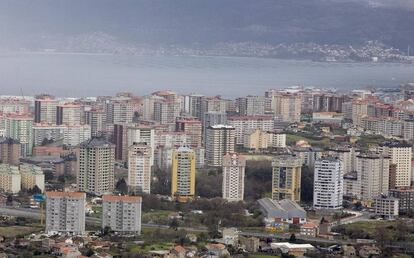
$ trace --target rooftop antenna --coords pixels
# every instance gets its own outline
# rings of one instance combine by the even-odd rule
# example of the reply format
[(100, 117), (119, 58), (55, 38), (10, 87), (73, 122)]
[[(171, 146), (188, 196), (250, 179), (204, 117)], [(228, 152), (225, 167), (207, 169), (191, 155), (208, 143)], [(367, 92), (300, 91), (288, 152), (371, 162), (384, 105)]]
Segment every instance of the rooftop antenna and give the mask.
[(407, 56), (410, 57), (410, 45), (408, 45), (407, 50)]
[(20, 91), (22, 99), (24, 100), (25, 99), (24, 96), (22, 88), (20, 86)]

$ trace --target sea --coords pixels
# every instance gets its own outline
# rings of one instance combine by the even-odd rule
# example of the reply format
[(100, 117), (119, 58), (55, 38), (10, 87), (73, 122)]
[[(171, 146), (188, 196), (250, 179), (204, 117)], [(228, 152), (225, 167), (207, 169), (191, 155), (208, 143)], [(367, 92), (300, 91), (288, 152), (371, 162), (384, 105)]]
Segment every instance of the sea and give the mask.
[(395, 87), (408, 82), (414, 82), (414, 64), (390, 63), (323, 62), (275, 59), (266, 58), (207, 56), (150, 56), (74, 53), (38, 52), (9, 52), (0, 54), (0, 95), (33, 95), (41, 93), (47, 93), (62, 97), (73, 97), (113, 95), (124, 90), (139, 95), (146, 95), (157, 90), (172, 90), (182, 94), (195, 93), (209, 95), (220, 95), (227, 98), (232, 98), (248, 95), (262, 95), (266, 89), (299, 86), (345, 90), (370, 87)]

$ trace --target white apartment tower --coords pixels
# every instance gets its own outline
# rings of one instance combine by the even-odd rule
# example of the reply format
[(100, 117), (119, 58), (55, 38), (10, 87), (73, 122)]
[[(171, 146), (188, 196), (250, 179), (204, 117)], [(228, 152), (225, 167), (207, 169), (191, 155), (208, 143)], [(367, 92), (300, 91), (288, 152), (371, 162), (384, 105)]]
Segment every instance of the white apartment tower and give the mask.
[(339, 159), (331, 157), (319, 159), (315, 162), (314, 175), (314, 190), (313, 205), (315, 209), (341, 209), (343, 200), (343, 173), (341, 161)]
[(224, 156), (223, 161), (223, 181), (222, 185), (223, 195), (223, 199), (230, 201), (242, 201), (244, 198), (244, 182), (245, 174), (246, 158), (236, 153), (229, 153)]
[(145, 143), (135, 143), (129, 147), (128, 156), (128, 187), (131, 192), (139, 193), (143, 193), (150, 194), (151, 184), (151, 158), (152, 154), (151, 148)]
[(138, 125), (136, 126), (132, 125), (127, 127), (127, 142), (126, 149), (135, 143), (146, 143), (149, 148), (150, 146), (151, 152), (150, 163), (152, 167), (154, 163), (155, 139), (155, 132), (154, 128), (150, 126)]
[(212, 166), (222, 166), (223, 156), (228, 153), (233, 153), (235, 150), (235, 128), (231, 126), (221, 125), (215, 125), (207, 128), (207, 135), (205, 144), (206, 150), (206, 159), (207, 165)]
[(112, 230), (119, 233), (126, 234), (135, 234), (140, 235), (141, 231), (141, 214), (142, 198), (138, 196), (128, 196), (108, 195), (104, 195), (102, 199), (103, 200), (102, 223), (102, 228), (108, 227)]
[(22, 156), (27, 156), (32, 154), (33, 142), (33, 117), (26, 115), (14, 115), (11, 114), (6, 116), (5, 121), (5, 137), (8, 137), (17, 140), (21, 143), (22, 151)]
[(54, 232), (59, 232), (67, 234), (76, 235), (83, 235), (85, 232), (85, 210), (86, 194), (79, 192), (46, 192), (46, 229), (45, 231), (49, 233)]

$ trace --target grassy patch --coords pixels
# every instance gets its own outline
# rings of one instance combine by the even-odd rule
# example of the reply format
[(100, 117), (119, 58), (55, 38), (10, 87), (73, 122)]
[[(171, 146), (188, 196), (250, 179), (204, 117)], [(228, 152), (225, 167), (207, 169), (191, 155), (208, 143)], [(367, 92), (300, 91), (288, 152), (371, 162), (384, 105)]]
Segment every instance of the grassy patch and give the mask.
[(0, 227), (0, 235), (5, 237), (8, 238), (13, 238), (17, 236), (22, 236), (37, 232), (41, 231), (42, 229), (41, 227), (37, 226), (8, 226), (6, 227)]
[(156, 210), (152, 211), (149, 211), (143, 212), (142, 217), (142, 221), (143, 223), (147, 223), (151, 221), (156, 224), (168, 224), (168, 215), (173, 212), (172, 211), (162, 210)]
[(371, 221), (366, 221), (358, 222), (347, 224), (344, 226), (348, 229), (353, 230), (362, 230), (366, 232), (371, 235), (373, 235), (378, 227), (382, 227), (395, 226), (397, 222), (395, 221), (379, 221), (373, 220)]
[(333, 144), (332, 140), (328, 138), (324, 137), (317, 137), (313, 138), (307, 137), (300, 135), (289, 133), (287, 133), (286, 136), (286, 144), (290, 146), (291, 146), (295, 145), (297, 141), (303, 140), (307, 141), (310, 145), (315, 147), (319, 147), (323, 148), (324, 147), (328, 147)]
[(174, 245), (173, 243), (168, 243), (159, 243), (148, 245), (132, 245), (128, 248), (129, 250), (129, 252), (136, 253), (146, 252), (150, 251), (161, 250), (167, 250), (171, 249)]

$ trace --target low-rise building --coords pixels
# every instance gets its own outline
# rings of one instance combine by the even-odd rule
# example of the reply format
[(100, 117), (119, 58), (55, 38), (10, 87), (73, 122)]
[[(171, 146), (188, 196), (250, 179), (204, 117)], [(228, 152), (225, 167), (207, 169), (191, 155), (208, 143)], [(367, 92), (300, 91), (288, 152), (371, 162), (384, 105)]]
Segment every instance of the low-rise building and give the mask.
[(222, 231), (222, 239), (224, 244), (227, 245), (237, 246), (238, 245), (239, 235), (239, 231), (235, 228), (224, 228)]
[(390, 189), (389, 192), (389, 196), (395, 198), (399, 199), (399, 213), (402, 214), (406, 214), (414, 211), (414, 188), (408, 187), (395, 189)]
[(259, 129), (253, 129), (253, 130), (246, 132), (244, 135), (243, 147), (250, 150), (258, 151), (269, 148), (268, 147), (268, 140), (269, 136), (268, 133), (263, 131)]
[(260, 243), (260, 239), (256, 237), (250, 237), (248, 238), (242, 238), (241, 241), (242, 245), (244, 245), (246, 250), (251, 253), (254, 253), (258, 251), (259, 249)]
[(230, 254), (226, 248), (226, 246), (222, 244), (207, 244), (206, 247), (208, 253), (207, 257), (212, 258), (230, 257)]
[(374, 204), (373, 202), (374, 211), (377, 216), (379, 216), (383, 217), (387, 219), (393, 219), (399, 216), (399, 201), (397, 198), (389, 197), (383, 195), (377, 196), (379, 197), (374, 198)]
[(318, 235), (318, 226), (311, 222), (310, 222), (303, 224), (300, 228), (300, 234), (304, 236), (315, 237)]
[(264, 198), (259, 200), (258, 201), (259, 205), (265, 217), (265, 222), (267, 226), (272, 226), (275, 224), (283, 223), (296, 224), (301, 224), (306, 223), (306, 211), (295, 202), (288, 199), (285, 199), (278, 201), (273, 200), (269, 198)]
[(355, 171), (348, 173), (343, 176), (343, 184), (344, 182), (343, 188), (343, 192), (344, 196), (347, 196), (356, 198), (361, 195), (361, 190), (360, 181), (358, 180), (358, 176), (356, 171)]
[(342, 122), (344, 118), (344, 114), (340, 113), (332, 112), (314, 112), (312, 115), (312, 119), (314, 123), (319, 123), (333, 125), (337, 125), (337, 126), (341, 125)]
[(278, 249), (284, 254), (294, 255), (296, 257), (301, 257), (308, 251), (312, 251), (315, 249), (312, 245), (308, 244), (296, 244), (285, 242), (280, 242), (278, 243), (271, 243), (271, 248), (274, 250), (278, 250)]

